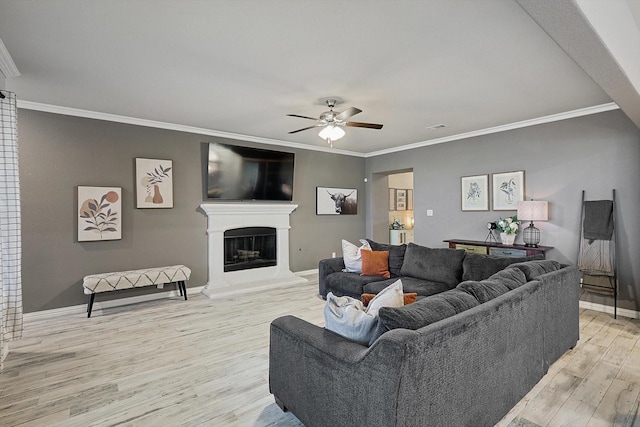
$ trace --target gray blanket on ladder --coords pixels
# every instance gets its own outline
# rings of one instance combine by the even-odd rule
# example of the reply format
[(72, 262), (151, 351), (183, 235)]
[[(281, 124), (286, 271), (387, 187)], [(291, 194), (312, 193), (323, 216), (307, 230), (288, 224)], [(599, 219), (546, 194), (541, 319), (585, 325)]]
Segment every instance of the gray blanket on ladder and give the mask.
[(584, 238), (591, 241), (598, 240), (611, 240), (613, 235), (613, 200), (600, 200), (598, 201), (590, 201), (584, 202), (584, 217), (583, 228)]

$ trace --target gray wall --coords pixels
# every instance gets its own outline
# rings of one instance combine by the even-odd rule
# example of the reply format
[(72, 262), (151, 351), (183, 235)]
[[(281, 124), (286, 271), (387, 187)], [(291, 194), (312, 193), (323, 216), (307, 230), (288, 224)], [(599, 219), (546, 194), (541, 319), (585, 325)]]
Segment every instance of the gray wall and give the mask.
[[(485, 240), (485, 224), (511, 212), (460, 212), (460, 176), (525, 169), (526, 197), (551, 201), (551, 221), (535, 224), (541, 229), (543, 245), (554, 246), (548, 257), (564, 262), (576, 262), (580, 211), (580, 191), (585, 188), (589, 199), (609, 198), (613, 187), (618, 191), (620, 245), (621, 307), (638, 310), (640, 244), (640, 193), (636, 188), (640, 178), (640, 132), (620, 110), (366, 159), (325, 153), (266, 146), (262, 147), (296, 152), (294, 202), (300, 205), (291, 217), (290, 262), (293, 272), (316, 268), (319, 259), (341, 252), (341, 238), (355, 242), (365, 236), (388, 236), (386, 173), (413, 169), (416, 242), (435, 247), (444, 247), (443, 239), (458, 238)], [(190, 286), (202, 286), (206, 281), (206, 217), (197, 210), (202, 201), (202, 142), (216, 141), (244, 145), (256, 144), (198, 135), (52, 114), (19, 109), (19, 125), (23, 243), (23, 294), (25, 313), (86, 303), (80, 283), (85, 274), (184, 262), (193, 269)], [(78, 243), (76, 233), (77, 185), (120, 186), (123, 190), (123, 239), (119, 241)], [(134, 160), (137, 156), (174, 160), (174, 208), (164, 210), (134, 209)], [(315, 216), (315, 190), (316, 186), (357, 187), (360, 211), (354, 216)], [(131, 296), (154, 291), (146, 289), (119, 292), (111, 297)], [(611, 305), (610, 299), (586, 294), (585, 300)], [(434, 217), (426, 217), (426, 209), (434, 209)]]
[[(253, 146), (257, 144), (193, 134), (19, 109), (18, 113), (23, 245), (23, 298), (25, 313), (86, 303), (81, 284), (83, 275), (95, 273), (184, 263), (193, 270), (188, 286), (203, 286), (206, 281), (206, 216), (197, 209), (203, 201), (202, 178), (203, 170), (201, 143), (213, 141)], [(296, 152), (294, 200), (299, 206), (291, 217), (290, 246), (291, 250), (290, 265), (293, 271), (315, 269), (319, 259), (330, 257), (332, 252), (341, 252), (341, 238), (356, 241), (365, 234), (365, 189), (363, 180), (365, 163), (363, 158), (268, 146), (262, 148)], [(77, 185), (122, 187), (123, 229), (121, 241), (77, 242)], [(134, 203), (135, 157), (172, 159), (174, 168), (174, 209), (136, 209)], [(357, 215), (315, 216), (315, 187), (320, 186), (351, 187), (359, 189), (359, 211)], [(99, 299), (118, 298), (153, 292), (146, 288), (102, 295)]]
[[(547, 257), (566, 263), (577, 263), (579, 223), (581, 208), (581, 191), (586, 189), (587, 199), (610, 199), (612, 189), (616, 188), (618, 200), (619, 263), (621, 301), (619, 306), (639, 311), (640, 275), (640, 199), (640, 130), (620, 111), (610, 112), (411, 150), (367, 159), (367, 177), (410, 167), (414, 172), (415, 235), (417, 243), (435, 247), (445, 247), (444, 239), (463, 239), (484, 240), (487, 234), (486, 223), (516, 212), (462, 212), (460, 205), (460, 176), (487, 174), (525, 169), (526, 198), (550, 201), (550, 221), (535, 224), (541, 231), (543, 245), (555, 247)], [(610, 298), (585, 293), (582, 298), (592, 302), (613, 305)], [(375, 197), (375, 189), (369, 188), (373, 193), (370, 203), (373, 209), (385, 209), (387, 201)], [(371, 235), (378, 226), (367, 218), (367, 232)], [(434, 209), (434, 217), (426, 217), (426, 209)], [(516, 243), (522, 241), (519, 233)]]

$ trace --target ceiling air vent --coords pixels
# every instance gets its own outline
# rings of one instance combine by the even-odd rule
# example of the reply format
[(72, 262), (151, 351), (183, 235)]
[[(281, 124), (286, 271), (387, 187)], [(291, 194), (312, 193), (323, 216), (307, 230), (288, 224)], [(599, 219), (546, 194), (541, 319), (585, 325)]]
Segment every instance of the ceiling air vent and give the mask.
[(427, 130), (434, 130), (441, 129), (447, 127), (445, 124), (438, 124), (434, 125), (426, 127)]

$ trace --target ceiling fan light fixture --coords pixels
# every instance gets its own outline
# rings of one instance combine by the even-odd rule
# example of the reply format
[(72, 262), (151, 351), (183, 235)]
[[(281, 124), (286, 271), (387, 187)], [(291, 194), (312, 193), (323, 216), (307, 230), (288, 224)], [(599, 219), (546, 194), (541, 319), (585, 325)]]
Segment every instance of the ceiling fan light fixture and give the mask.
[(328, 141), (335, 141), (341, 139), (345, 135), (345, 131), (339, 127), (331, 125), (327, 125), (319, 132), (319, 136), (324, 139)]

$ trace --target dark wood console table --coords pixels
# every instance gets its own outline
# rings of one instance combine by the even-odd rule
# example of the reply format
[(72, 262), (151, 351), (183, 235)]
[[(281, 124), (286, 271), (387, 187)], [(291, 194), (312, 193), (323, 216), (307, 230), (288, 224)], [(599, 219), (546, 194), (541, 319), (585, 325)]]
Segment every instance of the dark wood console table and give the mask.
[(454, 239), (444, 240), (444, 242), (449, 242), (449, 248), (458, 249), (463, 249), (470, 252), (493, 255), (497, 256), (512, 257), (532, 256), (540, 254), (544, 256), (547, 251), (553, 249), (553, 247), (546, 246), (530, 247), (518, 244), (510, 245), (504, 245), (500, 243), (479, 241)]

